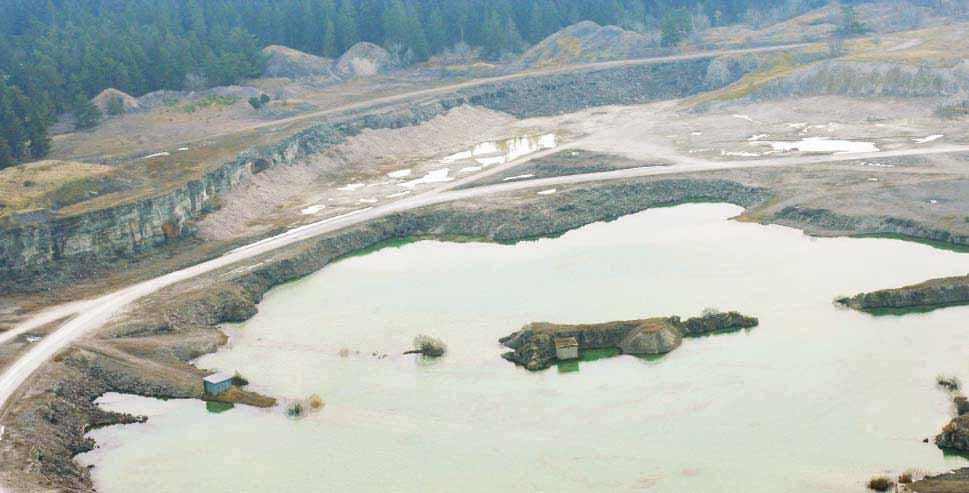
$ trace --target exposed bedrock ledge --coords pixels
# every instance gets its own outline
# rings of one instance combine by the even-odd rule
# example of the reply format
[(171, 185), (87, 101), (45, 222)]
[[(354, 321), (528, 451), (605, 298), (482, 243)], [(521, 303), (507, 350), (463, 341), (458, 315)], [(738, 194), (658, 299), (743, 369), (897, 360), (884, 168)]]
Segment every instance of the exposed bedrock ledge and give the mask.
[[(639, 103), (685, 96), (706, 88), (708, 69), (715, 57), (647, 65), (636, 65), (522, 78), (459, 90), (436, 101), (414, 103), (395, 110), (371, 109), (369, 113), (343, 115), (332, 122), (311, 127), (275, 145), (251, 149), (196, 178), (151, 196), (90, 212), (64, 217), (52, 212), (33, 213), (10, 218), (0, 223), (0, 292), (27, 291), (45, 289), (91, 275), (102, 269), (118, 268), (118, 262), (141, 256), (194, 236), (194, 221), (214, 206), (216, 198), (249, 180), (254, 174), (299, 161), (341, 142), (364, 129), (395, 128), (417, 125), (462, 104), (478, 105), (524, 117), (558, 114), (601, 105)], [(731, 63), (729, 76), (718, 83), (728, 84), (759, 65), (762, 56), (746, 56), (743, 63)]]
[(823, 209), (793, 206), (782, 209), (774, 216), (774, 220), (779, 223), (803, 229), (820, 229), (833, 234), (856, 235), (895, 235), (907, 238), (961, 246), (969, 246), (969, 236), (954, 234), (948, 231), (934, 228), (913, 220), (886, 216), (850, 216)]
[(928, 307), (964, 304), (969, 303), (969, 275), (963, 276), (935, 279), (909, 286), (893, 289), (888, 289), (865, 293), (861, 293), (854, 296), (837, 300), (838, 302), (857, 310), (897, 309)]
[(557, 359), (555, 343), (556, 339), (574, 338), (578, 343), (578, 350), (617, 349), (624, 354), (643, 355), (656, 355), (668, 353), (679, 347), (684, 337), (697, 336), (723, 331), (754, 327), (759, 323), (756, 318), (744, 316), (737, 312), (708, 314), (683, 321), (677, 316), (610, 322), (599, 324), (566, 325), (543, 322), (535, 322), (527, 325), (520, 330), (499, 340), (500, 343), (514, 350), (501, 355), (506, 359), (533, 371), (548, 368)]
[[(33, 491), (44, 488), (90, 491), (89, 473), (72, 460), (74, 454), (90, 446), (83, 437), (85, 429), (102, 419), (92, 400), (105, 392), (112, 391), (159, 397), (201, 397), (201, 371), (188, 362), (215, 350), (226, 341), (218, 327), (224, 322), (237, 322), (252, 316), (263, 295), (273, 287), (314, 272), (344, 256), (404, 238), (471, 238), (489, 241), (510, 242), (560, 234), (592, 222), (608, 220), (654, 207), (699, 201), (729, 202), (748, 207), (767, 202), (768, 192), (729, 181), (706, 179), (646, 179), (620, 183), (606, 183), (544, 197), (535, 195), (490, 197), (467, 203), (446, 204), (381, 218), (349, 229), (296, 244), (268, 255), (257, 267), (225, 277), (209, 276), (141, 300), (125, 317), (56, 357), (31, 384), (25, 397), (17, 400), (2, 419), (8, 430), (3, 442), (15, 445), (0, 451), (0, 472), (23, 486), (13, 491)], [(38, 419), (49, 408), (53, 419)]]
[(340, 123), (319, 125), (303, 131), (275, 145), (251, 149), (240, 154), (237, 158), (169, 190), (138, 200), (85, 213), (62, 217), (55, 213), (33, 214), (10, 217), (0, 223), (0, 292), (42, 289), (88, 276), (102, 268), (110, 268), (116, 261), (130, 259), (195, 236), (194, 221), (215, 205), (214, 200), (259, 173), (280, 165), (291, 164), (339, 143), (365, 129), (394, 128), (419, 124), (451, 109), (446, 102), (425, 104), (396, 111), (352, 117)]
[(639, 104), (657, 100), (679, 98), (728, 85), (760, 65), (762, 57), (744, 56), (744, 63), (738, 63), (730, 58), (724, 58), (717, 65), (729, 67), (725, 76), (711, 87), (708, 72), (716, 57), (643, 65), (636, 65), (530, 77), (495, 83), (459, 91), (457, 96), (464, 102), (511, 114), (521, 118), (568, 113), (595, 106), (622, 104)]

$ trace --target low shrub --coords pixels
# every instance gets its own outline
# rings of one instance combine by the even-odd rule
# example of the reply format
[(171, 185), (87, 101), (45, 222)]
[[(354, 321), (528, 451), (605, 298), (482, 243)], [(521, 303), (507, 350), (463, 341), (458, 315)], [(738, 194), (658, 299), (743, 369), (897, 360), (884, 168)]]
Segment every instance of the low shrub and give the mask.
[(255, 109), (260, 109), (270, 102), (270, 98), (267, 94), (263, 94), (258, 97), (249, 97), (249, 104)]
[(941, 388), (948, 391), (958, 391), (961, 387), (960, 380), (956, 376), (940, 374), (936, 376), (936, 384)]
[(249, 381), (237, 371), (232, 378), (232, 384), (235, 386), (240, 387), (248, 385)]
[(899, 475), (898, 480), (898, 484), (908, 484), (912, 483), (913, 479), (913, 473), (910, 471), (906, 471)]
[(288, 417), (297, 418), (302, 417), (305, 413), (305, 408), (301, 402), (295, 402), (288, 405), (286, 409), (286, 413)]
[(308, 399), (308, 403), (311, 410), (318, 410), (322, 408), (325, 404), (321, 397), (317, 394), (312, 394)]
[(446, 344), (440, 340), (430, 336), (421, 334), (415, 337), (413, 342), (414, 348), (413, 352), (418, 352), (426, 356), (435, 357), (442, 356), (446, 351)]
[(882, 492), (886, 492), (894, 487), (894, 482), (890, 478), (883, 476), (878, 476), (870, 479), (867, 484), (867, 487), (872, 490)]

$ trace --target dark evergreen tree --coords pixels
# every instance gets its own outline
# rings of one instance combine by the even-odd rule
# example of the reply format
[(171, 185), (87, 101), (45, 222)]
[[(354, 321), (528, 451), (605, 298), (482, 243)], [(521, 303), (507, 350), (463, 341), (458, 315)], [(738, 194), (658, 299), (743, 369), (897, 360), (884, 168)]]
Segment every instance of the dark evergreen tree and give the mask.
[(78, 94), (72, 106), (72, 111), (75, 127), (79, 129), (89, 129), (98, 125), (102, 116), (101, 111), (87, 98), (82, 94)]
[[(418, 62), (462, 42), (479, 47), (490, 58), (506, 57), (568, 25), (585, 19), (631, 27), (661, 28), (663, 43), (672, 47), (688, 36), (693, 25), (691, 15), (705, 15), (713, 26), (740, 21), (748, 11), (777, 8), (774, 0), (124, 0), (5, 0), (0, 3), (0, 92), (5, 104), (0, 109), (0, 164), (42, 157), (50, 146), (45, 132), (53, 115), (73, 110), (81, 94), (85, 102), (109, 86), (136, 96), (160, 89), (201, 89), (214, 85), (233, 84), (261, 73), (265, 60), (259, 51), (266, 45), (279, 44), (318, 55), (336, 57), (357, 41), (368, 41), (388, 48), (403, 62)], [(839, 32), (856, 35), (866, 29), (850, 6), (858, 1), (846, 0)], [(802, 0), (794, 10), (800, 12), (823, 5), (828, 0)], [(81, 115), (90, 123), (93, 112), (85, 104)]]

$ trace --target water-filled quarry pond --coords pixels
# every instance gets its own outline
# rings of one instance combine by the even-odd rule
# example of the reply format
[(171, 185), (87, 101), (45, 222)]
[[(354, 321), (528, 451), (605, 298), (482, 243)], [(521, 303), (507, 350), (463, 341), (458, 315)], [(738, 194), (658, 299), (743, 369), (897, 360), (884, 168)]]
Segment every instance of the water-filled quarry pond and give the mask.
[[(922, 438), (932, 437), (951, 419), (951, 403), (934, 385), (935, 375), (948, 372), (969, 380), (968, 306), (902, 316), (874, 316), (840, 308), (831, 302), (837, 296), (969, 272), (969, 255), (891, 239), (811, 238), (794, 229), (726, 220), (742, 210), (726, 204), (694, 204), (648, 211), (571, 231), (561, 237), (509, 245), (420, 241), (345, 259), (311, 276), (271, 290), (249, 322), (228, 327), (230, 346), (197, 362), (201, 367), (246, 374), (255, 390), (283, 398), (322, 394), (326, 407), (299, 420), (286, 417), (281, 409), (262, 410), (240, 406), (221, 412), (189, 399), (168, 401), (107, 395), (103, 407), (150, 415), (148, 423), (100, 429), (89, 433), (101, 447), (78, 459), (92, 465), (96, 487), (103, 492), (158, 491), (543, 491), (774, 492), (862, 491), (869, 476), (911, 468), (935, 471), (967, 465), (965, 458), (946, 455)], [(532, 321), (594, 322), (668, 315), (695, 316), (708, 307), (737, 310), (761, 318), (755, 329), (686, 340), (678, 350), (660, 358), (603, 357), (532, 373), (502, 360), (497, 339)], [(401, 354), (419, 332), (435, 335), (448, 343), (448, 355), (435, 361)]]

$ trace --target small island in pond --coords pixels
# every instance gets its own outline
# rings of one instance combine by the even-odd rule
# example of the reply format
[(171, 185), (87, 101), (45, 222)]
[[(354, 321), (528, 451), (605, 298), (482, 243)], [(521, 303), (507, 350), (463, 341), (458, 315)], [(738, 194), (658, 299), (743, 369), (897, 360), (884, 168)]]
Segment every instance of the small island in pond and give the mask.
[(737, 312), (723, 312), (709, 311), (702, 316), (683, 320), (676, 316), (591, 324), (568, 325), (543, 322), (530, 323), (518, 331), (499, 340), (501, 344), (513, 350), (502, 355), (505, 359), (534, 371), (547, 368), (557, 361), (578, 358), (582, 350), (617, 349), (623, 354), (644, 355), (656, 355), (668, 353), (679, 347), (684, 337), (698, 336), (723, 331), (754, 327), (759, 324), (757, 318), (745, 316)]
[(892, 289), (886, 289), (838, 299), (839, 303), (857, 310), (868, 311), (887, 309), (911, 309), (949, 306), (969, 303), (969, 275), (929, 280), (918, 284)]

